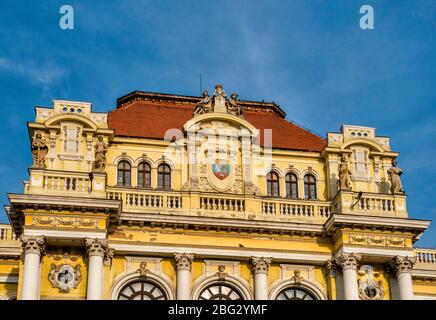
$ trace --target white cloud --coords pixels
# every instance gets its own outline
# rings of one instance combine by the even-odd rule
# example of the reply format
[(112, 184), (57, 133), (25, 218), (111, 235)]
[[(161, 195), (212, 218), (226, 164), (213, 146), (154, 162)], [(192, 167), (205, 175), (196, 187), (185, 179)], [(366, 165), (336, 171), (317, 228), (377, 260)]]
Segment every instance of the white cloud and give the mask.
[(32, 84), (43, 89), (43, 90), (47, 90), (64, 77), (68, 73), (67, 70), (59, 67), (50, 63), (45, 64), (41, 66), (36, 67), (32, 64), (24, 62), (17, 62), (10, 59), (4, 57), (0, 57), (0, 68), (4, 69), (12, 73), (26, 77)]

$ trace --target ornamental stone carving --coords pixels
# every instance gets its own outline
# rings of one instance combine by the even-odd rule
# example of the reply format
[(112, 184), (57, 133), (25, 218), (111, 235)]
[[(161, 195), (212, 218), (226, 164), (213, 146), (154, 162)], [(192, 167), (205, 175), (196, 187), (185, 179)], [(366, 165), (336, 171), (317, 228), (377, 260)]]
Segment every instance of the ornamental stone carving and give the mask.
[(376, 279), (381, 275), (376, 272), (375, 273), (372, 267), (368, 265), (364, 265), (359, 269), (358, 273), (361, 277), (358, 282), (359, 297), (363, 300), (382, 300), (385, 294), (385, 290), (384, 290), (382, 281)]
[(268, 273), (270, 265), (272, 261), (272, 258), (258, 257), (253, 257), (250, 259), (250, 263), (252, 271), (254, 274), (259, 273)]
[(46, 244), (45, 237), (43, 236), (30, 236), (22, 235), (20, 238), (21, 243), (25, 254), (32, 253), (34, 253), (42, 256), (45, 252), (46, 248)]
[(402, 194), (406, 193), (404, 192), (400, 177), (401, 176), (403, 171), (397, 166), (397, 161), (393, 159), (392, 163), (392, 167), (388, 169), (387, 173), (388, 173), (389, 180), (391, 181), (391, 187), (390, 189), (392, 194)]
[(139, 269), (136, 271), (139, 272), (141, 278), (143, 278), (147, 277), (147, 275), (150, 271), (147, 267), (147, 262), (141, 262)]
[(325, 275), (328, 276), (332, 276), (336, 275), (336, 272), (338, 268), (338, 266), (335, 260), (328, 260), (324, 266), (325, 268)]
[(395, 256), (392, 260), (388, 262), (387, 266), (389, 271), (391, 271), (398, 275), (398, 274), (403, 273), (410, 273), (412, 270), (416, 262), (416, 257), (407, 257), (409, 256), (403, 257), (399, 256)]
[(86, 238), (85, 240), (85, 244), (87, 252), (89, 256), (96, 256), (107, 257), (108, 251), (108, 240), (104, 239), (97, 239)]
[(191, 271), (192, 267), (192, 263), (194, 259), (194, 255), (192, 254), (181, 253), (177, 253), (174, 255), (175, 259), (175, 268), (177, 271), (180, 270), (186, 270)]
[(197, 102), (196, 108), (193, 114), (196, 115), (203, 114), (211, 112), (216, 112), (229, 113), (234, 115), (238, 117), (243, 117), (243, 108), (239, 105), (239, 101), (237, 93), (232, 93), (230, 99), (227, 99), (227, 95), (223, 88), (223, 86), (217, 83), (212, 97), (210, 97), (207, 90), (203, 91), (202, 97), (198, 103)]
[(34, 168), (43, 169), (46, 167), (45, 162), (48, 151), (48, 149), (46, 141), (42, 136), (41, 132), (38, 131), (33, 138), (31, 146), (32, 152), (33, 163), (32, 167)]
[(68, 293), (71, 289), (75, 289), (81, 281), (82, 277), (80, 268), (82, 267), (79, 264), (74, 267), (68, 264), (64, 264), (56, 265), (52, 263), (51, 265), (51, 269), (49, 273), (48, 278), (53, 288), (58, 288), (61, 293)]
[(338, 168), (338, 175), (339, 179), (338, 182), (339, 190), (351, 190), (351, 172), (348, 167), (347, 160), (347, 158), (344, 154), (341, 158), (341, 161)]
[(95, 146), (95, 153), (94, 168), (94, 172), (100, 173), (104, 173), (105, 171), (107, 158), (106, 156), (108, 148), (106, 143), (103, 140), (103, 136), (99, 136), (97, 142)]
[(204, 89), (201, 100), (197, 103), (196, 108), (194, 112), (194, 115), (207, 113), (212, 111), (212, 99), (209, 95), (208, 91)]
[(338, 266), (342, 268), (342, 270), (352, 269), (356, 270), (359, 263), (361, 259), (360, 255), (357, 255), (353, 253), (344, 253), (336, 258), (336, 261), (335, 261)]

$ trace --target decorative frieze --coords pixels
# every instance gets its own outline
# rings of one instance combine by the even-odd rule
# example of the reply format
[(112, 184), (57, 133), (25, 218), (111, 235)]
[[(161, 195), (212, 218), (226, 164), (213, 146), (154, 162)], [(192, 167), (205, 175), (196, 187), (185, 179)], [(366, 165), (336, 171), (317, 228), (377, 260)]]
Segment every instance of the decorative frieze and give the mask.
[(192, 267), (192, 263), (194, 259), (194, 255), (192, 254), (181, 253), (177, 253), (174, 255), (175, 259), (175, 268), (177, 271), (180, 270), (186, 270), (191, 271)]
[(360, 255), (357, 255), (353, 253), (343, 253), (343, 254), (337, 257), (335, 262), (337, 263), (335, 264), (342, 268), (342, 270), (352, 269), (356, 270), (359, 263), (361, 259)]
[(46, 246), (46, 241), (44, 236), (30, 236), (22, 235), (20, 238), (21, 243), (25, 254), (32, 253), (34, 253), (42, 256), (43, 255), (45, 254)]
[(268, 274), (269, 268), (272, 261), (272, 258), (258, 257), (253, 257), (250, 259), (250, 263), (253, 274), (262, 273)]

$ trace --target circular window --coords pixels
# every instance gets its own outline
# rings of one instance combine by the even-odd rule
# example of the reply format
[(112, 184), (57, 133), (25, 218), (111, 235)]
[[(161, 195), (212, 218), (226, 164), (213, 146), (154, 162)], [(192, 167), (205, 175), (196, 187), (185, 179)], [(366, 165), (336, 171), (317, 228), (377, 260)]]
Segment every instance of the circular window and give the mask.
[(316, 299), (312, 294), (305, 290), (298, 288), (294, 288), (293, 287), (282, 290), (277, 297), (276, 300), (316, 300)]
[(368, 285), (364, 290), (365, 295), (369, 298), (371, 299), (377, 296), (378, 293), (376, 288), (374, 286), (370, 285)]
[(119, 297), (118, 295), (118, 300), (166, 300), (167, 298), (162, 289), (153, 283), (146, 281), (135, 281), (137, 282), (132, 282), (124, 286), (120, 292)]
[(201, 293), (199, 297), (199, 300), (243, 300), (242, 296), (241, 295), (238, 291), (231, 287), (227, 285), (222, 284), (218, 284), (216, 285), (212, 285), (204, 289)]
[(74, 112), (76, 110), (74, 108), (70, 108), (70, 112)]
[(69, 110), (65, 107), (61, 110), (63, 110), (63, 112), (67, 112)]
[(77, 112), (80, 113), (82, 112), (82, 109), (78, 108), (80, 109), (77, 109)]

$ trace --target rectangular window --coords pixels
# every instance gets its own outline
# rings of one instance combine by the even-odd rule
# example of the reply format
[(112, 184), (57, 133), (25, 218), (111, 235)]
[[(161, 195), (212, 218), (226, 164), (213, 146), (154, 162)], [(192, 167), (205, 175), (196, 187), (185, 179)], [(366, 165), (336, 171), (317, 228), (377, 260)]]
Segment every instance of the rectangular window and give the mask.
[(357, 176), (367, 176), (367, 162), (366, 164), (367, 152), (364, 150), (356, 150), (355, 153), (355, 169)]
[(70, 126), (65, 126), (64, 129), (64, 151), (67, 152), (72, 153), (76, 153), (80, 150), (79, 149), (80, 127)]

